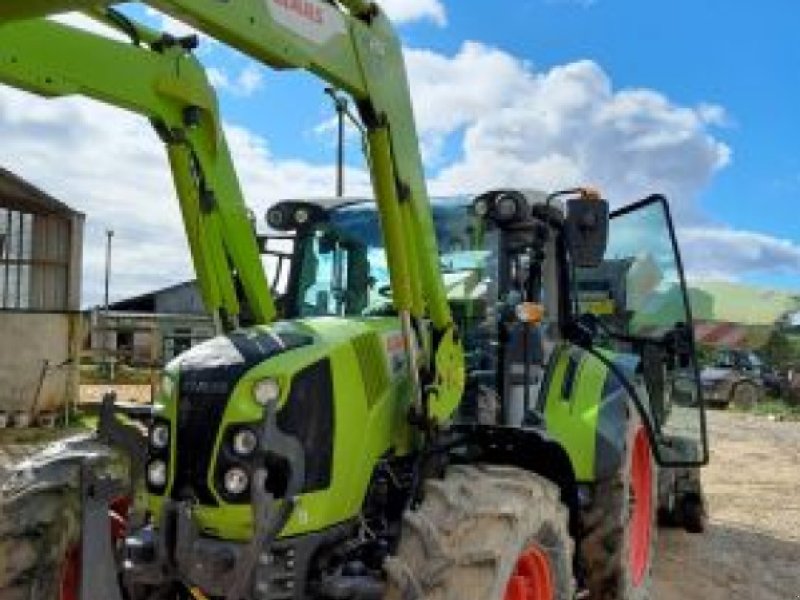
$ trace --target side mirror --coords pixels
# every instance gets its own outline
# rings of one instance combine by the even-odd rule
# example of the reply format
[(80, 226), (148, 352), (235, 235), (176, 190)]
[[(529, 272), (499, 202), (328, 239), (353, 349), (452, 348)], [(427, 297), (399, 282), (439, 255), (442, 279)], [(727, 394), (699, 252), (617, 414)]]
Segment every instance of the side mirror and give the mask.
[(567, 211), (565, 226), (567, 241), (574, 261), (578, 268), (595, 268), (601, 264), (607, 249), (609, 226), (609, 207), (607, 201), (591, 198), (573, 198), (567, 201)]

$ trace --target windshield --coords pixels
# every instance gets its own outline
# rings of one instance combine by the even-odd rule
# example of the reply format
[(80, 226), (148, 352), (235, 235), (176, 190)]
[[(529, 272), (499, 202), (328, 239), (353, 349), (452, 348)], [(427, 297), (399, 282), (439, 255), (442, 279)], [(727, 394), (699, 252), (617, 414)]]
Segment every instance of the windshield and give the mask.
[[(393, 312), (389, 270), (375, 204), (359, 203), (331, 210), (327, 221), (314, 226), (298, 239), (299, 267), (295, 281), (296, 312), (301, 316), (375, 316)], [(470, 204), (466, 198), (437, 199), (432, 203), (441, 268), (448, 297), (452, 302), (484, 300), (488, 291), (489, 272), (494, 268), (492, 246), (486, 242), (486, 233), (470, 211)]]

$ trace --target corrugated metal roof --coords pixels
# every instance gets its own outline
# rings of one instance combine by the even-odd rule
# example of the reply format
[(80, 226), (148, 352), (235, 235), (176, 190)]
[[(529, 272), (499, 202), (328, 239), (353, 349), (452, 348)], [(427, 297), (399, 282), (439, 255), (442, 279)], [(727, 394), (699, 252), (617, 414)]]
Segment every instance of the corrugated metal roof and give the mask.
[(35, 214), (46, 215), (59, 215), (67, 217), (84, 216), (79, 212), (74, 210), (67, 205), (51, 196), (8, 170), (0, 167), (0, 207), (9, 208), (13, 210)]

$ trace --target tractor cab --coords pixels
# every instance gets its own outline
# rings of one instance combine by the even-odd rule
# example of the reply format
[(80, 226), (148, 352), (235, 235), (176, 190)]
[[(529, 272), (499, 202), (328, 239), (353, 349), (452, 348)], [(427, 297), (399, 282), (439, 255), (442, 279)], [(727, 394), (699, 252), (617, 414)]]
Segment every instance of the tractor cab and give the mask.
[[(610, 213), (607, 202), (583, 191), (551, 196), (534, 191), (499, 190), (473, 197), (439, 198), (432, 202), (441, 269), (453, 315), (465, 349), (467, 380), (458, 420), (510, 427), (541, 426), (564, 438), (576, 435), (572, 418), (567, 431), (560, 413), (581, 400), (598, 413), (610, 396), (628, 395), (648, 426), (654, 453), (661, 464), (698, 465), (706, 459), (704, 418), (690, 324), (691, 316), (667, 207), (663, 199), (652, 199), (626, 210)], [(268, 225), (278, 233), (269, 239), (284, 240), (280, 272), (286, 283), (281, 308), (286, 318), (332, 316), (369, 319), (394, 315), (388, 269), (374, 202), (361, 199), (283, 201), (267, 212)], [(591, 423), (592, 436), (615, 435)], [(591, 439), (598, 448), (604, 443)]]

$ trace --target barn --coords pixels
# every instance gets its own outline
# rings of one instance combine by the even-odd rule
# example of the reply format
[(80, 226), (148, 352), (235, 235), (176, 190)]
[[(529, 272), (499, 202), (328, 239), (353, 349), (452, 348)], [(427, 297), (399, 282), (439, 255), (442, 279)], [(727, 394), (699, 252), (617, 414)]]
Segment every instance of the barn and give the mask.
[(43, 414), (59, 414), (78, 396), (78, 361), (81, 337), (81, 277), (84, 216), (11, 172), (0, 167), (0, 425), (14, 421), (21, 426)]

